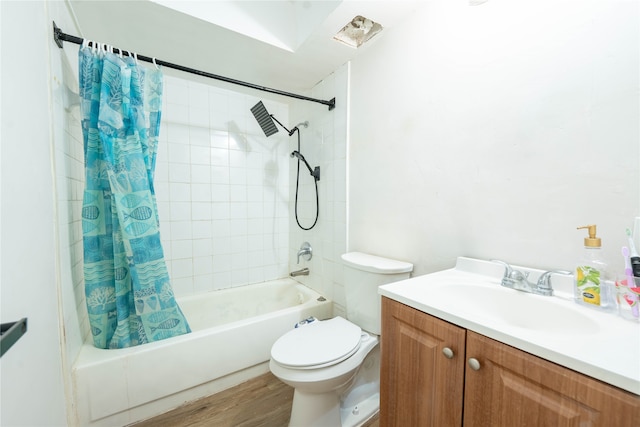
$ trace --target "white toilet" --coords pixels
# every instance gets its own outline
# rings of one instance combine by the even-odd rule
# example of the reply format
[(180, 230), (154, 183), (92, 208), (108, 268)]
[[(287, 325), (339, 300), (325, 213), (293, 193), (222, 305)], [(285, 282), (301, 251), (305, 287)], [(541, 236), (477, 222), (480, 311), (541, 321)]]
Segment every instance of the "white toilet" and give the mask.
[(343, 254), (347, 320), (339, 316), (331, 319), (310, 322), (286, 333), (275, 342), (271, 350), (270, 371), (285, 383), (295, 388), (291, 417), (289, 426), (294, 427), (352, 427), (361, 425), (379, 410), (379, 365), (380, 301), (378, 286), (408, 278), (414, 265), (358, 252)]

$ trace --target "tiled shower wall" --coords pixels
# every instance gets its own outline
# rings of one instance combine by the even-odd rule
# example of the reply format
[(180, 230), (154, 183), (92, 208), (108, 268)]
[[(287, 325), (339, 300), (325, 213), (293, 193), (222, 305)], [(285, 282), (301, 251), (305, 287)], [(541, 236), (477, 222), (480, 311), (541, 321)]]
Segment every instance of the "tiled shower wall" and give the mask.
[[(336, 98), (336, 108), (330, 111), (327, 107), (307, 102), (297, 102), (291, 110), (291, 123), (309, 121), (309, 127), (301, 129), (301, 151), (312, 167), (321, 166), (321, 178), (318, 182), (319, 202), (319, 221), (313, 229), (305, 231), (297, 226), (294, 215), (296, 173), (297, 165), (293, 159), (290, 168), (290, 229), (289, 260), (292, 271), (306, 267), (310, 269), (310, 276), (300, 276), (296, 279), (334, 301), (334, 315), (345, 315), (345, 296), (341, 255), (348, 250), (347, 233), (347, 181), (349, 82), (350, 64), (346, 63), (316, 85), (308, 95), (312, 97), (325, 100)], [(301, 225), (307, 229), (314, 223), (316, 209), (315, 190), (313, 181), (305, 167), (301, 164), (298, 203), (298, 215)], [(302, 257), (297, 265), (297, 252), (301, 244), (307, 240), (313, 248), (313, 258), (308, 261)], [(290, 144), (298, 143), (293, 136)]]
[[(165, 75), (162, 123), (155, 182), (165, 256), (176, 296), (182, 296), (259, 282), (286, 276), (288, 272), (289, 198), (289, 166), (287, 137), (284, 131), (266, 138), (249, 110), (261, 98)], [(284, 123), (288, 123), (288, 105), (262, 100), (269, 111)]]

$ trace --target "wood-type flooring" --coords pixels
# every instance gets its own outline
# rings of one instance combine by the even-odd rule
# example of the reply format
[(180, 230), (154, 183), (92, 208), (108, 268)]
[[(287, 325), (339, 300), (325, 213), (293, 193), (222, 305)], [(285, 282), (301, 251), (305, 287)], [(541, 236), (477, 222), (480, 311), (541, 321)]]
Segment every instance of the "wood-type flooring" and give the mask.
[[(131, 425), (137, 427), (284, 427), (288, 426), (293, 396), (293, 388), (283, 383), (271, 374), (268, 373), (217, 394), (186, 404), (162, 415)], [(379, 427), (377, 414), (373, 419), (367, 422), (363, 427)]]

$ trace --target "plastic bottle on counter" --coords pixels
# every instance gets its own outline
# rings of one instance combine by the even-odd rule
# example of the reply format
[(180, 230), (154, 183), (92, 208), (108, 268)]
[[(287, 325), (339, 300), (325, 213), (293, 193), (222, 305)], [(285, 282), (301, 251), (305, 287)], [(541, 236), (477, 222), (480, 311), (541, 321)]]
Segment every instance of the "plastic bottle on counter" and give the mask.
[(575, 301), (580, 304), (599, 308), (608, 311), (613, 309), (610, 296), (610, 290), (607, 264), (602, 258), (602, 253), (601, 249), (602, 245), (600, 238), (596, 236), (596, 225), (586, 225), (576, 229), (588, 229), (588, 237), (584, 237), (584, 253), (576, 268), (574, 292)]

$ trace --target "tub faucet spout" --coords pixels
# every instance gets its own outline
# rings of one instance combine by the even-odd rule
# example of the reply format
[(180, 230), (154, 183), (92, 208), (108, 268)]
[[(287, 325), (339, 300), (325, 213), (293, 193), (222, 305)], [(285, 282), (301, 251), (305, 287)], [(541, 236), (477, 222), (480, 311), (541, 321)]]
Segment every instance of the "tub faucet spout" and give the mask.
[(291, 277), (302, 276), (300, 275), (308, 276), (309, 274), (309, 268), (303, 268), (303, 269), (295, 271), (292, 271), (290, 274)]

